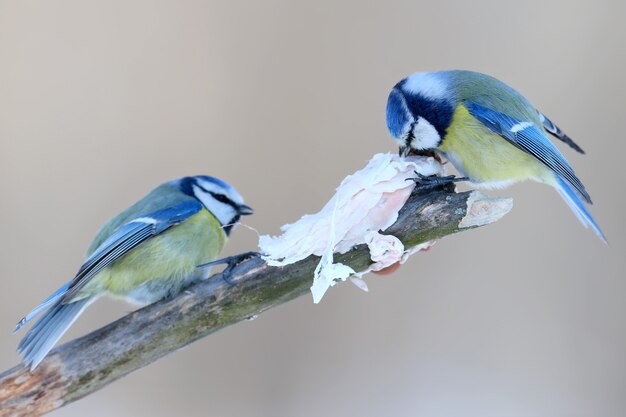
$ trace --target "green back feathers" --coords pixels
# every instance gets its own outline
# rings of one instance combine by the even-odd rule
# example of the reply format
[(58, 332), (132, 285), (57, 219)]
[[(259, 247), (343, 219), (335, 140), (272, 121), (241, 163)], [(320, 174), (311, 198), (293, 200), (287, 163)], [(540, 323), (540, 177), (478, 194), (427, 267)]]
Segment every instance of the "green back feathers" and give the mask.
[(165, 183), (156, 188), (140, 200), (126, 209), (103, 225), (98, 232), (88, 249), (87, 256), (91, 255), (113, 232), (121, 226), (136, 218), (144, 216), (154, 211), (167, 208), (183, 202), (186, 200), (194, 200), (194, 198), (175, 191), (177, 187), (170, 183)]
[(523, 121), (531, 121), (543, 130), (543, 126), (536, 109), (524, 96), (509, 86), (495, 78), (487, 75), (471, 71), (457, 70), (449, 71), (449, 79), (454, 93), (459, 102), (468, 100)]

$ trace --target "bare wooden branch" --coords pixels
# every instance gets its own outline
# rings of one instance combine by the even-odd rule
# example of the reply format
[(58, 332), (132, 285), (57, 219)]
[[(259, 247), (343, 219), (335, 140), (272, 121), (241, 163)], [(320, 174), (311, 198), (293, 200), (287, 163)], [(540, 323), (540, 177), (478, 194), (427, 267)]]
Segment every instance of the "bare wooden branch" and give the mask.
[[(219, 274), (193, 287), (174, 298), (161, 301), (131, 313), (120, 319), (87, 335), (60, 346), (53, 350), (33, 373), (19, 365), (0, 375), (0, 416), (39, 416), (88, 395), (123, 376), (222, 328), (259, 314), (272, 307), (286, 302), (307, 293), (312, 283), (313, 271), (320, 258), (311, 256), (303, 261), (284, 267), (268, 267), (259, 257), (249, 260), (235, 267), (228, 284)], [(478, 192), (455, 193), (448, 189), (411, 196), (401, 211), (398, 220), (384, 233), (396, 235), (404, 244), (406, 248), (451, 234), (490, 223), (500, 218), (512, 208), (511, 200), (490, 198)], [(360, 245), (346, 253), (336, 255), (335, 260), (348, 265), (357, 271), (364, 271), (371, 263), (366, 245)]]

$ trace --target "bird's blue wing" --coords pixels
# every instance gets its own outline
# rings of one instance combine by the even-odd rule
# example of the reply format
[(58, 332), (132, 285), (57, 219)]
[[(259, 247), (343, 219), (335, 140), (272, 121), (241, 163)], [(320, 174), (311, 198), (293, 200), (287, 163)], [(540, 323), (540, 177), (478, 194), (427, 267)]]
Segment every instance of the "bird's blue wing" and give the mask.
[(63, 296), (62, 302), (69, 302), (90, 279), (103, 269), (146, 240), (161, 233), (169, 228), (182, 222), (199, 212), (202, 208), (201, 202), (190, 200), (169, 208), (158, 210), (132, 220), (119, 228), (108, 237), (89, 257), (81, 267), (75, 277), (70, 283)]
[(197, 200), (190, 200), (164, 209), (158, 210), (136, 218), (126, 223), (113, 232), (89, 257), (79, 270), (74, 279), (66, 284), (45, 300), (18, 323), (15, 329), (17, 331), (43, 311), (47, 310), (20, 342), (18, 350), (23, 357), (25, 365), (34, 370), (73, 322), (95, 297), (88, 297), (73, 301), (73, 298), (84, 285), (100, 271), (146, 240), (184, 221), (200, 211), (203, 207)]
[(497, 111), (470, 101), (465, 101), (465, 105), (471, 115), (491, 130), (501, 136), (520, 149), (535, 157), (571, 185), (585, 201), (591, 204), (591, 198), (569, 164), (557, 148), (546, 136), (534, 122), (519, 120)]

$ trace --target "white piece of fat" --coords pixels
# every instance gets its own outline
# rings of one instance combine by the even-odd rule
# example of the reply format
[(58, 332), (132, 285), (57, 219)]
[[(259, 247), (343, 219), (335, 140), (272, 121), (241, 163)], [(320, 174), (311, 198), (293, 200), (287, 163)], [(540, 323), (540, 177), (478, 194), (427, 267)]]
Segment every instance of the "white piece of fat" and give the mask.
[[(304, 216), (296, 222), (281, 227), (283, 234), (279, 236), (262, 235), (259, 240), (259, 247), (267, 264), (274, 266), (285, 266), (299, 261), (311, 255), (322, 256), (315, 270), (311, 290), (314, 302), (319, 303), (328, 288), (338, 282), (353, 276), (355, 284), (364, 290), (368, 289), (361, 277), (367, 272), (381, 270), (395, 263), (405, 261), (409, 254), (395, 236), (379, 234), (397, 220), (399, 211), (405, 203), (416, 183), (406, 180), (415, 177), (414, 170), (423, 175), (442, 175), (444, 171), (442, 165), (432, 157), (415, 156), (402, 158), (394, 154), (375, 154), (366, 167), (347, 177), (343, 180), (330, 200), (318, 213)], [(333, 261), (333, 253), (344, 253), (359, 244), (368, 244), (373, 264), (365, 271), (358, 273), (348, 266)]]

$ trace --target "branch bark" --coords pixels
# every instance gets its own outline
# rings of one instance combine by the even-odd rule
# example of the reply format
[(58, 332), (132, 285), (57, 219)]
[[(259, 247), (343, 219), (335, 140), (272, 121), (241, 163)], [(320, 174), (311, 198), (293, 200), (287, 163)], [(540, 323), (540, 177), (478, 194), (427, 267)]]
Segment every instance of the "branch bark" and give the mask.
[[(62, 345), (53, 350), (33, 373), (19, 365), (0, 375), (0, 416), (39, 416), (88, 395), (123, 376), (220, 329), (248, 318), (307, 293), (312, 283), (313, 272), (319, 260), (315, 255), (286, 267), (270, 267), (257, 257), (236, 266), (227, 284), (218, 274), (171, 299), (163, 300), (131, 313), (114, 322), (91, 333)], [(411, 196), (400, 212), (397, 222), (384, 232), (398, 237), (407, 249), (419, 244), (496, 221), (511, 209), (513, 203), (508, 199), (490, 198), (478, 192), (454, 193), (451, 188)], [(335, 260), (350, 266), (357, 271), (364, 271), (371, 263), (367, 246), (360, 245), (343, 254), (337, 254)]]

